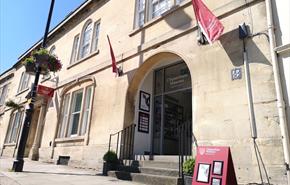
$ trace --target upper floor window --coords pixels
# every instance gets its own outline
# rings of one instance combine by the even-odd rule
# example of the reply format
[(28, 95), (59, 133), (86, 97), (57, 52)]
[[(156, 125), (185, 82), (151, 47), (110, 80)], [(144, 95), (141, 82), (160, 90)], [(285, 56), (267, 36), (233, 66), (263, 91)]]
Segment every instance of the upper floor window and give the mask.
[(73, 46), (72, 50), (70, 63), (72, 64), (76, 62), (77, 60), (77, 52), (79, 44), (79, 34), (76, 36), (75, 36), (73, 44)]
[(94, 30), (93, 41), (92, 51), (96, 51), (98, 47), (99, 34), (100, 28), (100, 21), (96, 21), (98, 22), (95, 22), (94, 26)]
[(19, 133), (23, 119), (24, 111), (16, 111), (18, 112), (14, 112), (11, 117), (9, 123), (9, 125), (5, 140), (5, 143), (16, 143)]
[(18, 88), (18, 92), (20, 92), (28, 88), (29, 87), (29, 83), (30, 81), (31, 75), (27, 74), (29, 73), (23, 72), (21, 76), (21, 78), (20, 83)]
[(89, 54), (90, 52), (90, 48), (92, 39), (93, 27), (92, 22), (88, 22), (90, 23), (86, 24), (85, 28), (83, 32), (82, 37), (80, 49), (80, 57), (78, 58), (83, 58)]
[(61, 118), (59, 126), (58, 136), (59, 138), (68, 137), (80, 136), (85, 135), (90, 119), (89, 119), (91, 111), (92, 98), (93, 94), (93, 87), (94, 86), (91, 85), (66, 93), (63, 98), (61, 116)]
[(172, 7), (172, 6), (177, 5), (184, 1), (185, 0), (136, 0), (136, 18), (135, 27), (139, 27), (145, 24), (145, 22), (150, 20), (161, 15)]
[(50, 56), (51, 55), (55, 55), (56, 53), (55, 54), (56, 48), (55, 46), (52, 46), (49, 51)]
[(8, 84), (6, 84), (2, 87), (0, 87), (0, 106), (4, 104), (6, 97), (8, 89)]

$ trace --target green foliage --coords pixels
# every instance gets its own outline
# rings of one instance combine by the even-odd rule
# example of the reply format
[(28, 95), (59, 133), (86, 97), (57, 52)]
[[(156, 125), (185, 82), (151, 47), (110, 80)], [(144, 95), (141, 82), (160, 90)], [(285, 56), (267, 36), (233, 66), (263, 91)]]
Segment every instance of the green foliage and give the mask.
[(188, 175), (192, 176), (193, 174), (195, 163), (195, 159), (193, 158), (191, 158), (187, 160), (183, 163), (183, 172)]
[(113, 151), (109, 151), (105, 153), (103, 157), (103, 160), (108, 163), (118, 163), (118, 161), (117, 154)]
[(48, 50), (44, 49), (45, 48), (40, 48), (40, 49), (32, 52), (32, 55), (48, 55), (49, 54)]
[(19, 109), (22, 107), (20, 105), (16, 103), (12, 100), (7, 100), (9, 101), (5, 102), (5, 105), (8, 107), (15, 109)]

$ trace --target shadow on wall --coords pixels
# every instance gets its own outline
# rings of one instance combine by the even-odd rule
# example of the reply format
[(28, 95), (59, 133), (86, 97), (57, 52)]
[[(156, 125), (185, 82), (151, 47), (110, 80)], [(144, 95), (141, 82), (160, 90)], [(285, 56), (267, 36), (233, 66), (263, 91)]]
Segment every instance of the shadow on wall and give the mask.
[[(238, 29), (236, 29), (231, 31), (224, 34), (220, 37), (220, 41), (222, 46), (226, 52), (234, 66), (237, 67), (243, 66), (243, 42), (239, 37), (239, 33)], [(249, 62), (252, 63), (258, 63), (267, 65), (271, 66), (272, 65), (269, 60), (253, 40), (252, 38), (248, 38), (246, 41), (246, 48)], [(259, 37), (263, 37), (265, 36), (261, 36)]]
[(168, 16), (165, 17), (165, 22), (171, 27), (175, 29), (184, 30), (188, 29), (191, 25), (192, 18), (188, 15), (182, 10), (178, 11), (176, 11)]

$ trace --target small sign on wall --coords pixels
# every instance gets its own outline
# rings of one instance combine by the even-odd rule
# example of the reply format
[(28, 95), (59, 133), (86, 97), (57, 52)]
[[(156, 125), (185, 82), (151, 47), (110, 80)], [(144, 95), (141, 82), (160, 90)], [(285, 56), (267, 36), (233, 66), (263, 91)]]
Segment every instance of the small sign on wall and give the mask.
[(143, 111), (150, 112), (150, 94), (143, 91), (140, 91), (139, 107), (139, 109)]
[(235, 68), (231, 70), (231, 75), (232, 81), (242, 79), (242, 69), (240, 68)]
[(145, 133), (149, 133), (149, 115), (148, 113), (140, 112), (139, 112), (138, 127), (138, 131), (141, 132)]

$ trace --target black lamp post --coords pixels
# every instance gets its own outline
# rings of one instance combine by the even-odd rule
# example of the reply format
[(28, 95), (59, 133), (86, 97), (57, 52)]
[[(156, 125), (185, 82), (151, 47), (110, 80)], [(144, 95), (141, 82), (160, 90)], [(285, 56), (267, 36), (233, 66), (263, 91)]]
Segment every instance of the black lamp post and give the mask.
[[(25, 149), (26, 144), (29, 132), (31, 122), (34, 106), (34, 104), (36, 96), (37, 85), (38, 85), (41, 68), (36, 61), (36, 70), (34, 83), (32, 87), (31, 94), (31, 100), (27, 109), (26, 108), (24, 123), (23, 122), (23, 127), (20, 138), (17, 154), (16, 158), (14, 161), (12, 169), (16, 172), (22, 172), (23, 170), (24, 160), (23, 160)], [(47, 37), (50, 25), (53, 9), (55, 0), (51, 0), (50, 8), (48, 17), (45, 31), (41, 48), (45, 48), (46, 46)]]

